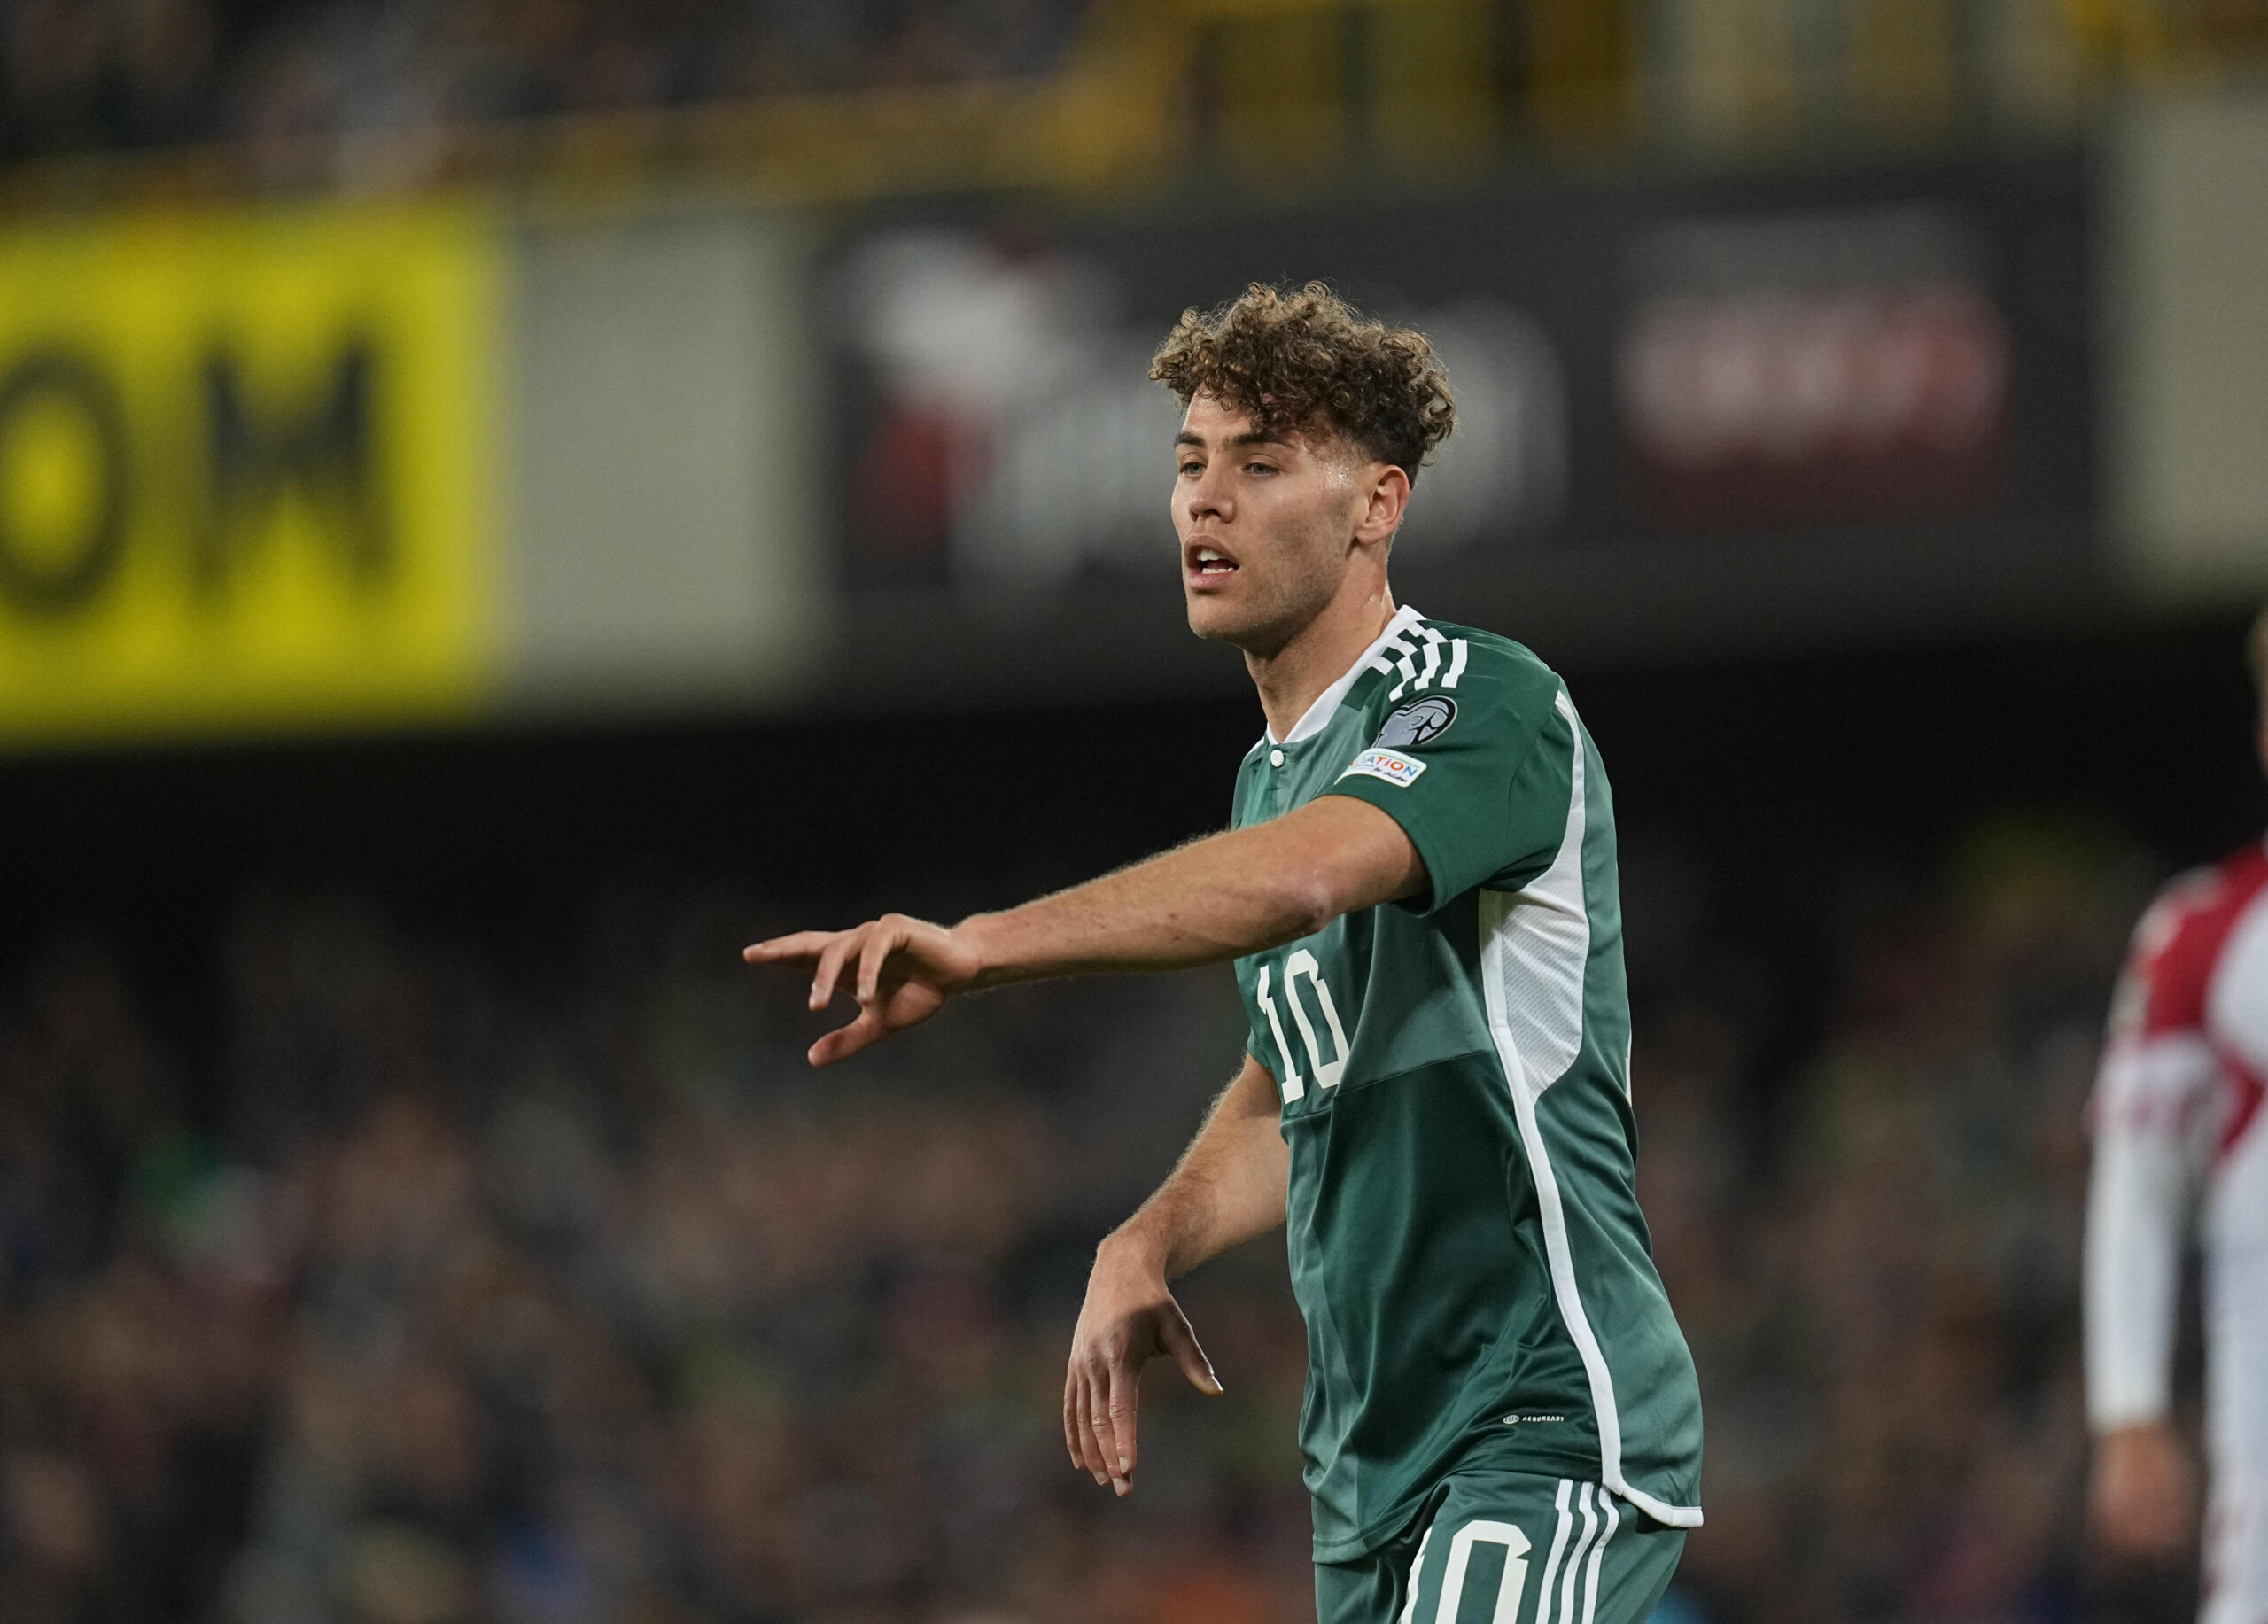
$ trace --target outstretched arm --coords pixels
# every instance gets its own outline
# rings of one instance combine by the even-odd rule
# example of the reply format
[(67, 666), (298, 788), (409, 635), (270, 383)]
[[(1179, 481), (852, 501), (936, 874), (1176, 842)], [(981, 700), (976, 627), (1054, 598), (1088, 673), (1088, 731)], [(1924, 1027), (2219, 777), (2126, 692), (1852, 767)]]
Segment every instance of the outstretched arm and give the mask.
[(1129, 1494), (1136, 1463), (1140, 1366), (1154, 1356), (1171, 1356), (1195, 1387), (1216, 1395), (1223, 1389), (1167, 1283), (1183, 1271), (1282, 1224), (1286, 1212), (1288, 1153), (1278, 1125), (1276, 1079), (1259, 1062), (1247, 1057), (1244, 1068), (1215, 1101), (1205, 1123), (1165, 1183), (1099, 1247), (1070, 1349), (1064, 1400), (1065, 1440), (1074, 1465)]
[(1350, 796), (1325, 796), (1270, 822), (1201, 839), (1112, 874), (1006, 912), (974, 915), (950, 929), (895, 913), (845, 931), (804, 931), (751, 945), (743, 952), (749, 963), (814, 962), (810, 1007), (825, 1009), (847, 973), (860, 1014), (811, 1046), (813, 1065), (828, 1064), (928, 1018), (959, 991), (1081, 973), (1185, 968), (1257, 952), (1311, 933), (1342, 913), (1415, 894), (1426, 885), (1425, 869), (1410, 839), (1388, 814)]

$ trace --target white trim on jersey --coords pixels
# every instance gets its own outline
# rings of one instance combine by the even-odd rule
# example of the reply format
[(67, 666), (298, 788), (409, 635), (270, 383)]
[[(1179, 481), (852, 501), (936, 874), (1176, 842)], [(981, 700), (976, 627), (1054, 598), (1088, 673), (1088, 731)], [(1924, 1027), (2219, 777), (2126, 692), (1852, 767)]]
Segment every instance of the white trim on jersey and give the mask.
[[(1397, 701), (1413, 687), (1422, 690), (1438, 672), (1441, 664), (1441, 647), (1446, 640), (1432, 628), (1421, 626), (1415, 629), (1419, 641), (1416, 647), (1403, 649), (1394, 664), (1402, 679), (1387, 695), (1388, 703)], [(1424, 661), (1423, 669), (1412, 664), (1412, 657), (1422, 651)]]
[(1379, 636), (1353, 661), (1343, 674), (1321, 693), (1284, 737), (1278, 740), (1270, 727), (1260, 742), (1270, 746), (1301, 742), (1322, 732), (1343, 703), (1354, 685), (1367, 670), (1380, 665), (1387, 645), (1403, 646), (1399, 641), (1422, 621), (1423, 617), (1412, 607), (1406, 605), (1398, 610)]
[(1572, 702), (1561, 689), (1554, 705), (1574, 737), (1569, 808), (1561, 843), (1549, 868), (1516, 894), (1484, 890), (1480, 894), (1484, 953), (1493, 947), (1499, 962), (1483, 979), (1489, 996), (1492, 1024), (1501, 1016), (1505, 1042), (1517, 1052), (1529, 1085), (1538, 1096), (1568, 1070), (1580, 1053), (1582, 1039), (1584, 985), (1590, 944), (1590, 927), (1585, 901), (1581, 857), (1587, 822), (1584, 753)]
[(1376, 668), (1388, 672), (1400, 671), (1402, 680), (1387, 695), (1389, 703), (1399, 698), (1409, 685), (1416, 680), (1417, 669), (1412, 663), (1418, 646), (1398, 639), (1382, 649), (1373, 664)]
[(1584, 1367), (1598, 1427), (1603, 1484), (1664, 1524), (1685, 1528), (1702, 1526), (1700, 1507), (1674, 1506), (1627, 1483), (1622, 1474), (1620, 1421), (1612, 1376), (1581, 1297), (1560, 1191), (1537, 1116), (1537, 1101), (1572, 1065), (1581, 1043), (1583, 985), (1589, 948), (1589, 924), (1583, 901), (1581, 863), (1586, 825), (1585, 758), (1581, 729), (1564, 688), (1554, 702), (1573, 733), (1569, 811), (1561, 847), (1547, 871), (1518, 893), (1480, 891), (1481, 978), (1491, 1035), (1506, 1076), (1523, 1145), (1531, 1169), (1556, 1303)]
[(1422, 690), (1430, 685), (1441, 670), (1441, 650), (1447, 641), (1442, 634), (1430, 627), (1421, 626), (1419, 630), (1425, 640), (1423, 649), (1423, 665), (1415, 684), (1416, 689)]
[[(1380, 669), (1400, 670), (1402, 680), (1386, 696), (1389, 703), (1399, 700), (1406, 691), (1424, 691), (1440, 676), (1442, 689), (1453, 689), (1457, 686), (1466, 664), (1469, 652), (1468, 641), (1461, 638), (1452, 640), (1430, 626), (1417, 627), (1422, 640), (1423, 668), (1412, 667), (1407, 649), (1389, 666), (1383, 653), (1374, 664)], [(1450, 651), (1446, 673), (1442, 672), (1442, 649)]]

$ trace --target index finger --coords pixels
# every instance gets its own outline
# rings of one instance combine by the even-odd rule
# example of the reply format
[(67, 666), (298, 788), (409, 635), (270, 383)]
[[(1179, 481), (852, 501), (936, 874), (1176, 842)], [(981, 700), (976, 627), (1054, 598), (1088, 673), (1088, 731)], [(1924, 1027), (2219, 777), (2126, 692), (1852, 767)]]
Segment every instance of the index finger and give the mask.
[(743, 961), (754, 963), (786, 959), (815, 958), (841, 931), (805, 930), (750, 944), (743, 949)]

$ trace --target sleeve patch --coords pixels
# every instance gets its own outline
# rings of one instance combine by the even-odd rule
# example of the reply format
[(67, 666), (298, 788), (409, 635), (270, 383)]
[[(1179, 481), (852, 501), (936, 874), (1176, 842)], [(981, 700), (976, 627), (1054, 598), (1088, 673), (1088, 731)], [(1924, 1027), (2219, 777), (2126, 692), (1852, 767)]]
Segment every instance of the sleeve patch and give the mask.
[(1405, 703), (1388, 716), (1374, 742), (1380, 747), (1406, 749), (1429, 742), (1447, 729), (1458, 714), (1456, 701), (1449, 696), (1435, 695)]
[(1390, 750), (1373, 748), (1362, 753), (1339, 775), (1340, 779), (1359, 774), (1379, 779), (1399, 787), (1406, 787), (1414, 782), (1426, 769), (1426, 764)]

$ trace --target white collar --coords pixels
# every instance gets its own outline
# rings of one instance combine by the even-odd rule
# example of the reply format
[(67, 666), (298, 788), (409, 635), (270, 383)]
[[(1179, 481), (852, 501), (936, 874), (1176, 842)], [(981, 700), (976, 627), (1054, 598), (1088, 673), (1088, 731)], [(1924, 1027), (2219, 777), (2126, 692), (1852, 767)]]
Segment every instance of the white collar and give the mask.
[(1278, 740), (1270, 727), (1260, 742), (1269, 745), (1300, 742), (1323, 731), (1363, 672), (1371, 666), (1386, 646), (1425, 618), (1415, 608), (1406, 604), (1400, 608), (1378, 638), (1355, 658), (1341, 676), (1319, 695), (1283, 740)]

